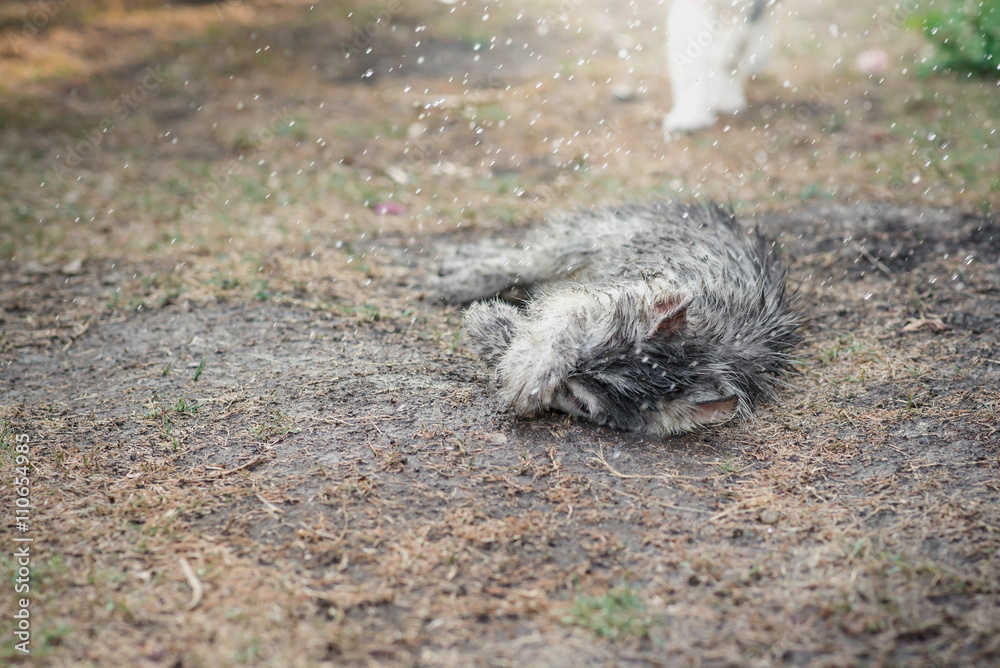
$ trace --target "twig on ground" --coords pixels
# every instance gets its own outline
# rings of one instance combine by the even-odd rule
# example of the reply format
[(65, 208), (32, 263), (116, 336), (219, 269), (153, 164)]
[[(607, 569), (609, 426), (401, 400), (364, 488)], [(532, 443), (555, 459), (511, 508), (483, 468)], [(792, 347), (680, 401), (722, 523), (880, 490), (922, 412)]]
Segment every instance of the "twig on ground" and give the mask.
[(65, 344), (61, 350), (62, 352), (66, 352), (76, 340), (83, 336), (89, 329), (95, 317), (91, 316), (82, 326), (69, 335), (69, 341)]
[(700, 480), (702, 477), (694, 476), (684, 476), (673, 474), (665, 473), (653, 475), (647, 475), (625, 474), (620, 472), (607, 462), (606, 458), (602, 452), (592, 450), (590, 451), (594, 456), (591, 461), (596, 461), (606, 467), (613, 476), (623, 479), (630, 479), (645, 480), (660, 479), (664, 481), (671, 479)]
[(282, 514), (283, 512), (282, 510), (266, 499), (257, 491), (255, 489), (255, 496), (263, 503), (264, 503), (269, 513), (273, 515)]
[(260, 455), (245, 463), (235, 468), (216, 472), (205, 476), (190, 478), (184, 478), (179, 481), (182, 483), (201, 482), (214, 480), (239, 471), (250, 468), (270, 457), (266, 455)]
[[(602, 452), (595, 451), (591, 451), (595, 456), (591, 459), (597, 461), (607, 468), (612, 475), (621, 479), (662, 479), (665, 483), (667, 478), (699, 479), (693, 476), (676, 476), (668, 474), (652, 475), (637, 475), (623, 474), (612, 467), (607, 461)], [(668, 508), (688, 512), (707, 514), (706, 510), (677, 505), (668, 501), (656, 500), (657, 505)], [(609, 485), (605, 485), (609, 490), (634, 498), (638, 498), (634, 495), (614, 488)]]
[(332, 540), (338, 543), (342, 542), (348, 531), (348, 514), (345, 506), (342, 506), (342, 510), (344, 515), (344, 526), (342, 531), (339, 536), (336, 536), (320, 529), (314, 529), (308, 526), (303, 521), (299, 523), (302, 528), (311, 533), (322, 538)]
[(192, 590), (192, 596), (187, 606), (188, 611), (193, 610), (199, 606), (203, 595), (203, 586), (196, 574), (188, 562), (185, 557), (180, 557), (179, 562), (182, 570)]
[(891, 272), (884, 263), (873, 255), (871, 253), (867, 248), (855, 242), (854, 245), (857, 250), (874, 266), (888, 277), (894, 280)]
[(707, 525), (715, 522), (724, 517), (740, 512), (751, 510), (765, 504), (769, 500), (773, 498), (773, 495), (767, 494), (736, 502), (725, 509), (717, 513), (703, 522), (697, 529), (698, 532)]
[(935, 467), (939, 466), (944, 467), (971, 466), (975, 466), (989, 464), (989, 460), (983, 459), (970, 462), (935, 462), (919, 464), (911, 464), (910, 473), (923, 468)]

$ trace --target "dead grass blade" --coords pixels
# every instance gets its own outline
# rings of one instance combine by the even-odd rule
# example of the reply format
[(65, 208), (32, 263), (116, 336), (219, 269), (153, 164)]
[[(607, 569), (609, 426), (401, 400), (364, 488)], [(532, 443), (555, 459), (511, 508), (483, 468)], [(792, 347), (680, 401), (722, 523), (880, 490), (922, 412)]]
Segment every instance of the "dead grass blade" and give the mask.
[(241, 465), (232, 469), (214, 472), (205, 476), (190, 478), (184, 478), (179, 481), (183, 483), (203, 482), (215, 480), (237, 472), (251, 468), (269, 458), (269, 454), (260, 455)]
[(188, 583), (192, 590), (192, 596), (186, 608), (189, 611), (193, 610), (200, 605), (203, 595), (203, 585), (190, 565), (186, 558), (180, 556), (179, 563)]

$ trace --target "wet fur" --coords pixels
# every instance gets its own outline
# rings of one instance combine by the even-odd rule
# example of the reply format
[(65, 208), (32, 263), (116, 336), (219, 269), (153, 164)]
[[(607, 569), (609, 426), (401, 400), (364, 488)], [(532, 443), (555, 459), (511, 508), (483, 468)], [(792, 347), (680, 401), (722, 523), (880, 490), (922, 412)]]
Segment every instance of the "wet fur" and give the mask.
[(758, 231), (747, 232), (722, 207), (662, 202), (644, 206), (632, 205), (556, 216), (517, 248), (483, 244), (462, 250), (443, 261), (436, 291), (443, 300), (459, 304), (489, 298), (512, 287), (521, 287), (533, 295), (523, 309), (496, 299), (472, 304), (464, 316), (464, 333), (469, 344), (494, 372), (501, 401), (523, 417), (552, 409), (612, 427), (655, 435), (681, 433), (749, 414), (757, 403), (772, 398), (782, 375), (792, 369), (790, 351), (800, 340), (796, 330), (800, 323), (785, 294), (785, 275), (770, 245)]

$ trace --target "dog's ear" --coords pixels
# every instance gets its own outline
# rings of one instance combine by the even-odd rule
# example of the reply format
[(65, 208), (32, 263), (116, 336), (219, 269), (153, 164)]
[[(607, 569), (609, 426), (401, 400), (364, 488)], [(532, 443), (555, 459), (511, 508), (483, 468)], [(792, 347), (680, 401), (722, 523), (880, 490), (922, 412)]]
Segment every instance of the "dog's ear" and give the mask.
[(491, 368), (496, 366), (509, 347), (523, 318), (521, 312), (512, 305), (498, 300), (483, 303), (478, 302), (469, 307), (463, 319), (464, 334), (470, 346)]
[(666, 294), (660, 296), (654, 304), (654, 311), (651, 335), (673, 335), (681, 331), (686, 323), (687, 310), (692, 300), (689, 296), (681, 294)]
[(690, 415), (691, 419), (700, 425), (710, 425), (725, 422), (735, 417), (738, 409), (738, 401), (736, 395), (717, 399), (713, 399), (693, 404), (693, 409)]

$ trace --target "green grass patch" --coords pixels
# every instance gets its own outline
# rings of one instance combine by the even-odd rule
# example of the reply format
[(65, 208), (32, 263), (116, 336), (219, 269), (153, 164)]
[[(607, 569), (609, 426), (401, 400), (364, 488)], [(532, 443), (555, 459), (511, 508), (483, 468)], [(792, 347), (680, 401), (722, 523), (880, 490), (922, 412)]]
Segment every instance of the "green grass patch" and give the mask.
[(646, 605), (637, 592), (625, 582), (602, 595), (594, 596), (583, 594), (578, 595), (564, 621), (568, 623), (588, 628), (598, 636), (612, 640), (619, 640), (629, 636), (647, 637), (652, 623), (646, 612)]
[(933, 47), (933, 57), (921, 67), (920, 72), (925, 75), (945, 71), (952, 71), (978, 75), (1000, 75), (1000, 3), (995, 0), (941, 0), (930, 5), (932, 10), (916, 14), (907, 24), (920, 30)]

